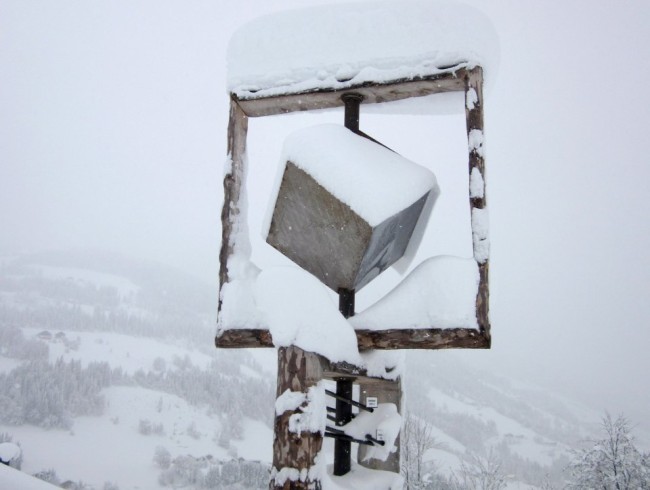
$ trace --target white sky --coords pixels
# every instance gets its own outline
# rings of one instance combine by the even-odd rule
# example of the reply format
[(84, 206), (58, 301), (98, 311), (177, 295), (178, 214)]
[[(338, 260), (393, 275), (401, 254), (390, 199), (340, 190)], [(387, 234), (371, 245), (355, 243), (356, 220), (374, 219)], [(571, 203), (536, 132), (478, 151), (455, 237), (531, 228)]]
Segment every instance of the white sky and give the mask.
[[(624, 409), (637, 423), (650, 409), (648, 383), (650, 332), (647, 309), (650, 274), (647, 183), (650, 177), (646, 155), (650, 96), (645, 86), (650, 78), (650, 3), (644, 1), (478, 1), (465, 2), (481, 8), (492, 20), (502, 42), (498, 77), (486, 103), (486, 139), (492, 250), (492, 315), (494, 347), (491, 352), (466, 352), (466, 358), (514, 370), (537, 381), (548, 382), (614, 412)], [(228, 97), (225, 91), (225, 49), (234, 28), (262, 13), (303, 5), (301, 1), (85, 1), (0, 0), (0, 253), (57, 248), (102, 248), (154, 259), (186, 269), (212, 284), (216, 291), (219, 250), (222, 164), (225, 154)], [(362, 128), (416, 161), (455, 151), (431, 142), (432, 134), (452, 147), (465, 144), (450, 135), (463, 119), (421, 117), (399, 120), (396, 126), (410, 125), (410, 131), (394, 132), (395, 121), (362, 115)], [(275, 164), (283, 131), (313, 122), (308, 118), (285, 117), (251, 122), (251, 138), (256, 138), (257, 153)], [(267, 204), (263, 185), (252, 182), (251, 206), (261, 217)], [(330, 113), (313, 121), (343, 121), (339, 113)], [(447, 218), (451, 236), (463, 229)], [(442, 207), (433, 211), (441, 221), (448, 211)]]

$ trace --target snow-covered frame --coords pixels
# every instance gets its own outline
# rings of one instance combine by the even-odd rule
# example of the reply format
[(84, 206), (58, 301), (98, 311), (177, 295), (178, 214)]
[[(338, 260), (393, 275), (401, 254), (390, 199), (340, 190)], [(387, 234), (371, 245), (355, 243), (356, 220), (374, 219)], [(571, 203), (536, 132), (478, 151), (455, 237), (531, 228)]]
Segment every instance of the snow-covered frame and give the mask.
[[(469, 191), (474, 257), (478, 264), (480, 279), (476, 301), (476, 312), (479, 328), (438, 328), (433, 324), (431, 328), (415, 329), (355, 330), (360, 351), (376, 349), (438, 349), (461, 348), (489, 348), (491, 343), (489, 316), (489, 263), (484, 217), (486, 202), (484, 185), (485, 165), (483, 149), (483, 71), (481, 67), (461, 63), (431, 75), (378, 83), (365, 83), (340, 89), (322, 89), (271, 96), (257, 96), (253, 93), (242, 98), (231, 94), (228, 134), (228, 155), (232, 163), (230, 172), (224, 177), (224, 200), (221, 217), (222, 227), (222, 242), (220, 254), (220, 291), (229, 280), (228, 261), (233, 252), (235, 235), (233, 228), (240, 210), (241, 189), (245, 184), (245, 158), (248, 117), (258, 117), (303, 111), (340, 107), (344, 105), (342, 95), (348, 93), (362, 94), (364, 104), (387, 102), (445, 92), (465, 91), (466, 128), (468, 137), (470, 186)], [(215, 340), (216, 346), (222, 348), (274, 347), (269, 329), (241, 329), (234, 325), (222, 325)], [(219, 312), (222, 307), (220, 294)]]

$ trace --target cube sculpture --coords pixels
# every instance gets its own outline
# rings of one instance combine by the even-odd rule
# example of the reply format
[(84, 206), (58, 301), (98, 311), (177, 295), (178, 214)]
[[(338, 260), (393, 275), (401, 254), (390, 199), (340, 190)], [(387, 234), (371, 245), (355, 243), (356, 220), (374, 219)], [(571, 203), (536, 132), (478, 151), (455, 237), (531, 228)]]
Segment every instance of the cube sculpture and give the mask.
[(294, 132), (285, 142), (283, 154), (284, 170), (274, 206), (267, 238), (268, 243), (335, 291), (340, 289), (359, 290), (403, 256), (419, 221), (423, 226), (438, 194), (436, 179), (432, 172), (404, 158), (375, 142), (338, 125), (321, 125)]

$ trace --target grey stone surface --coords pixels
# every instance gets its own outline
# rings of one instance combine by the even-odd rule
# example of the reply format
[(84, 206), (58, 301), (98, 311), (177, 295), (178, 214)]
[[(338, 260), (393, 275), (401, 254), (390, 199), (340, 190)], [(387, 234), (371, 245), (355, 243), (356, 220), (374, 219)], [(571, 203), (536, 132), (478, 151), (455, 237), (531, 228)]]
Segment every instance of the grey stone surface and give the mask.
[(291, 162), (287, 162), (276, 202), (267, 239), (268, 243), (335, 291), (340, 288), (359, 290), (403, 255), (427, 198), (427, 193), (413, 204), (373, 228), (348, 206), (340, 201), (317, 182), (314, 178)]

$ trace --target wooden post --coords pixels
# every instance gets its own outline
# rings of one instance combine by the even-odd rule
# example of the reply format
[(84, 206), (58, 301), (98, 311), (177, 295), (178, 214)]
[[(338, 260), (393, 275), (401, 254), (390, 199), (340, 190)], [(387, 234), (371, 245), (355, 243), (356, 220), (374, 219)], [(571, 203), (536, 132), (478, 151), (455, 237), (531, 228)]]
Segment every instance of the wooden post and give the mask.
[[(290, 431), (290, 419), (292, 415), (301, 414), (303, 410), (299, 407), (293, 410), (288, 410), (275, 416), (273, 450), (273, 462), (272, 475), (269, 487), (272, 490), (317, 490), (321, 489), (320, 476), (314, 469), (316, 456), (321, 450), (323, 434), (319, 432), (308, 432), (303, 431), (299, 434)], [(308, 390), (319, 382), (322, 378), (322, 370), (321, 359), (318, 355), (303, 350), (295, 346), (278, 348), (278, 376), (276, 396), (278, 397), (288, 390), (307, 394)], [(322, 412), (324, 422), (327, 414)], [(300, 406), (305, 407), (307, 402)]]
[[(228, 158), (230, 162), (230, 168), (223, 181), (224, 193), (224, 200), (221, 214), (222, 236), (220, 254), (220, 270), (219, 274), (220, 290), (229, 279), (228, 268), (228, 259), (234, 251), (235, 241), (233, 226), (234, 222), (241, 211), (240, 199), (246, 171), (245, 166), (245, 157), (248, 126), (248, 118), (235, 99), (231, 97), (227, 141)], [(220, 312), (222, 300), (220, 294), (218, 309)]]
[(491, 339), (490, 335), (489, 314), (489, 280), (488, 237), (481, 235), (481, 226), (476, 226), (480, 218), (487, 218), (482, 214), (486, 213), (485, 174), (483, 120), (483, 72), (481, 67), (477, 66), (466, 73), (465, 80), (465, 99), (466, 127), (469, 145), (470, 203), (472, 223), (474, 256), (478, 263), (480, 278), (479, 288), (476, 300), (476, 313), (480, 331), (486, 340), (489, 349)]

